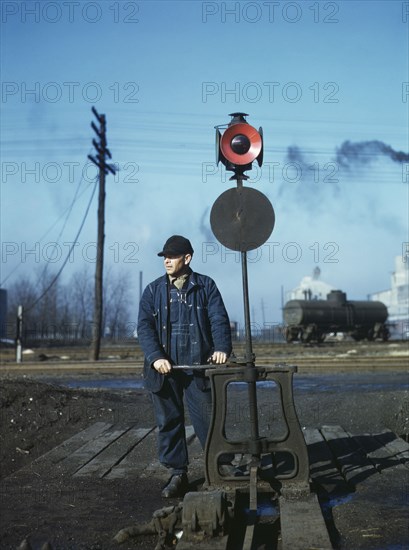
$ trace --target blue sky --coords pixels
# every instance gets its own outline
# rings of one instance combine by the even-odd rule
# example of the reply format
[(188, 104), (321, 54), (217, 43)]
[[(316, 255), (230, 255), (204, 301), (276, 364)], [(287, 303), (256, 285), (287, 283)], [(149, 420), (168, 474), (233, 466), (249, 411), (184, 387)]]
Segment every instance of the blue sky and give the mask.
[[(140, 270), (145, 284), (162, 273), (162, 264), (156, 253), (170, 234), (180, 233), (189, 237), (195, 249), (193, 267), (216, 278), (232, 319), (242, 319), (241, 272), (237, 254), (223, 248), (212, 235), (209, 220), (211, 207), (219, 195), (233, 185), (214, 158), (214, 125), (230, 122), (229, 112), (249, 112), (249, 123), (264, 130), (265, 165), (250, 172), (249, 184), (269, 197), (276, 214), (276, 226), (267, 244), (249, 254), (249, 280), (253, 322), (280, 322), (281, 290), (290, 290), (319, 264), (323, 280), (345, 291), (351, 299), (364, 299), (368, 294), (389, 287), (395, 256), (401, 254), (403, 243), (408, 242), (408, 162), (395, 162), (376, 145), (360, 150), (355, 144), (377, 141), (408, 154), (408, 2), (394, 1), (203, 2), (109, 1), (96, 2), (2, 1), (1, 55), (2, 82), (1, 277), (5, 288), (20, 275), (39, 272), (45, 264), (57, 272), (80, 226), (91, 195), (95, 171), (86, 158), (92, 150), (91, 105), (106, 115), (108, 144), (119, 172), (107, 178), (106, 227), (106, 264), (131, 274), (136, 311)], [(67, 281), (71, 273), (88, 264), (92, 277), (96, 221), (96, 195), (74, 253), (60, 277)], [(335, 152), (348, 140), (361, 153), (342, 167)], [(297, 157), (288, 157), (289, 146)]]

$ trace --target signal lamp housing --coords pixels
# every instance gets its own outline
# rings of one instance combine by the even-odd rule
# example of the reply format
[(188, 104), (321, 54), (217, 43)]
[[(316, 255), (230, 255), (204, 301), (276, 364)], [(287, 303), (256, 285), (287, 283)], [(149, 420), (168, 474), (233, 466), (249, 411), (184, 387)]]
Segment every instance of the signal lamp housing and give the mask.
[(237, 179), (237, 174), (240, 174), (242, 179), (247, 179), (248, 177), (244, 176), (244, 172), (251, 169), (253, 161), (257, 160), (258, 165), (261, 166), (263, 161), (263, 134), (261, 126), (258, 130), (249, 124), (244, 117), (249, 115), (243, 113), (233, 113), (229, 115), (233, 117), (223, 134), (220, 132), (219, 127), (216, 127), (216, 163), (222, 162), (226, 167), (227, 170), (235, 172), (235, 176), (230, 179)]

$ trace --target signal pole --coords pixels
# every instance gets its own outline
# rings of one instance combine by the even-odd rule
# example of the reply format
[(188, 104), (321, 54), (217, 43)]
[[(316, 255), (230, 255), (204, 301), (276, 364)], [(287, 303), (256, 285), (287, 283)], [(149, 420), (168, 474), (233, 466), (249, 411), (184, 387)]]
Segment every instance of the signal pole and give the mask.
[(23, 327), (23, 306), (19, 304), (17, 312), (17, 323), (16, 346), (16, 362), (21, 364), (22, 360), (22, 349)]
[(92, 121), (91, 126), (100, 141), (92, 140), (97, 153), (96, 158), (90, 154), (88, 157), (99, 169), (99, 193), (97, 219), (98, 223), (97, 238), (97, 249), (95, 279), (94, 310), (92, 332), (92, 338), (89, 359), (95, 361), (99, 359), (102, 331), (103, 309), (103, 272), (104, 250), (104, 242), (105, 236), (104, 232), (105, 216), (105, 177), (110, 171), (114, 176), (116, 172), (114, 166), (106, 163), (106, 158), (112, 159), (110, 151), (107, 147), (106, 132), (106, 118), (104, 114), (100, 115), (93, 106), (92, 111), (96, 118), (99, 124), (99, 128)]

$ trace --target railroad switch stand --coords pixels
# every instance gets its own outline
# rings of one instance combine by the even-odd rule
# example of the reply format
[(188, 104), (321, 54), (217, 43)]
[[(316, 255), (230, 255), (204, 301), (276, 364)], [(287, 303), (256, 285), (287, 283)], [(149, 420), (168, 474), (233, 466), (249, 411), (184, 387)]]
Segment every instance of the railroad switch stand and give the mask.
[[(232, 113), (230, 124), (216, 127), (216, 163), (222, 162), (234, 174), (229, 180), (236, 180), (237, 186), (222, 193), (211, 208), (210, 223), (216, 237), (225, 247), (241, 252), (246, 353), (243, 363), (232, 363), (228, 366), (206, 369), (206, 375), (210, 378), (213, 400), (212, 416), (205, 449), (205, 490), (198, 493), (187, 493), (183, 503), (183, 535), (177, 546), (181, 550), (218, 550), (251, 550), (254, 546), (260, 492), (265, 492), (279, 503), (282, 550), (304, 550), (311, 548), (330, 549), (331, 545), (316, 495), (310, 493), (309, 478), (309, 463), (306, 443), (295, 410), (292, 381), (296, 366), (279, 365), (271, 367), (256, 367), (252, 347), (247, 266), (247, 252), (257, 248), (267, 241), (274, 227), (275, 217), (274, 209), (266, 196), (252, 188), (244, 187), (242, 183), (249, 178), (243, 173), (250, 169), (255, 159), (261, 167), (263, 156), (263, 133), (248, 124), (245, 113)], [(278, 391), (284, 430), (279, 436), (264, 432), (260, 435), (257, 393), (261, 383), (273, 382)], [(250, 435), (242, 433), (226, 436), (226, 420), (228, 416), (228, 386), (233, 383), (244, 383), (247, 387)], [(241, 538), (232, 542), (229, 537), (242, 527), (246, 524)], [(235, 464), (236, 456), (247, 457), (244, 463)], [(222, 136), (219, 128), (226, 128)], [(245, 505), (241, 497), (245, 493)]]
[[(328, 550), (332, 547), (316, 494), (310, 491), (307, 445), (296, 413), (293, 394), (293, 375), (298, 370), (296, 366), (281, 364), (274, 366), (229, 366), (206, 369), (206, 375), (210, 378), (213, 398), (212, 418), (205, 449), (205, 483), (202, 491), (188, 494), (184, 497), (182, 523), (183, 535), (177, 546), (178, 550), (251, 550), (257, 540), (260, 519), (259, 512), (267, 498), (279, 510), (281, 541), (281, 549), (286, 550), (305, 550), (309, 548)], [(257, 384), (273, 382), (277, 387), (285, 430), (278, 437), (274, 434), (260, 436), (257, 400)], [(232, 383), (245, 383), (248, 387), (248, 405), (251, 433), (250, 437), (228, 437), (226, 433), (226, 420), (228, 416), (228, 386)], [(244, 469), (234, 468), (231, 461), (226, 474), (226, 459), (235, 460), (237, 456), (246, 457)]]

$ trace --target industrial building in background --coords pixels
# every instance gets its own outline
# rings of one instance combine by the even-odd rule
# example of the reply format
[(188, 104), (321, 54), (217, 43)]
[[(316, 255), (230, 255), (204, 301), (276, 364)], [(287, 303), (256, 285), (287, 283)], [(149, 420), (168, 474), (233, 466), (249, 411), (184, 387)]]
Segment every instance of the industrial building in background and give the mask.
[(303, 277), (299, 285), (292, 290), (286, 292), (286, 301), (293, 300), (325, 300), (327, 296), (335, 287), (320, 280), (321, 270), (317, 265), (313, 271), (312, 276), (307, 276)]
[(371, 294), (370, 299), (374, 301), (382, 301), (386, 306), (389, 314), (388, 323), (390, 326), (391, 338), (396, 339), (409, 339), (409, 262), (404, 260), (403, 256), (395, 256), (395, 270), (391, 275), (391, 288)]

